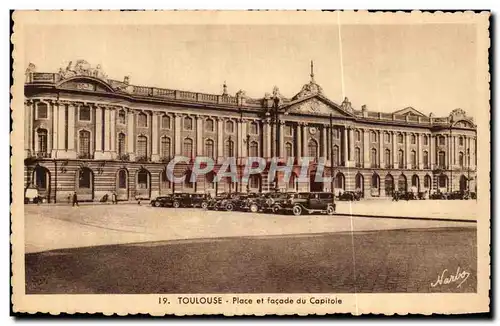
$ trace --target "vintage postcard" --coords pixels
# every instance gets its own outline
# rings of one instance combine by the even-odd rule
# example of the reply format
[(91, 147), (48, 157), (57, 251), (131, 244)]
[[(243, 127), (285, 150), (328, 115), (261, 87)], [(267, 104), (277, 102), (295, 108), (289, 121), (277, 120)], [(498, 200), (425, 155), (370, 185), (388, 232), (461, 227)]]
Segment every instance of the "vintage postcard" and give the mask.
[(490, 161), (489, 12), (424, 13), (284, 11), (254, 12), (161, 12), (16, 11), (13, 16), (12, 159), (12, 303), (14, 312), (180, 315), (213, 314), (235, 315), (296, 314), (455, 314), (490, 311)]

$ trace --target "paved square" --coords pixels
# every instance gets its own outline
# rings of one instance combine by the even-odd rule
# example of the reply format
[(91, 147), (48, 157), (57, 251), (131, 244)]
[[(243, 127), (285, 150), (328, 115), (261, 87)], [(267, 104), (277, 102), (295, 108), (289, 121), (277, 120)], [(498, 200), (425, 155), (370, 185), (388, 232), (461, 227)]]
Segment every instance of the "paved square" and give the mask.
[[(476, 291), (476, 230), (474, 222), (461, 222), (388, 218), (352, 218), (342, 215), (331, 216), (315, 215), (299, 217), (256, 213), (204, 211), (200, 209), (174, 209), (122, 204), (118, 205), (83, 205), (77, 208), (66, 206), (25, 206), (26, 250), (26, 293), (172, 293), (249, 292), (253, 293), (296, 292), (472, 292)], [(459, 288), (457, 283), (431, 285), (441, 276), (455, 275), (458, 268), (470, 275)]]

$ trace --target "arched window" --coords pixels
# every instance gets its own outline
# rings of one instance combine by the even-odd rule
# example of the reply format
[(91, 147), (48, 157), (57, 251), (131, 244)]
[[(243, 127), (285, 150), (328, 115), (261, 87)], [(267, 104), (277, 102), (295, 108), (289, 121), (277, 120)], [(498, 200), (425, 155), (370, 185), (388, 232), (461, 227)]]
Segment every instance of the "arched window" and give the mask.
[(234, 122), (231, 120), (227, 120), (225, 126), (226, 124), (226, 132), (231, 133), (235, 132), (234, 131)]
[(82, 121), (91, 121), (91, 111), (89, 106), (83, 105), (85, 106), (80, 106), (79, 111), (79, 120)]
[(234, 157), (234, 143), (231, 139), (227, 139), (225, 143), (225, 157)]
[(413, 133), (411, 136), (411, 144), (416, 144), (416, 137)]
[(90, 189), (92, 186), (92, 181), (93, 175), (92, 171), (88, 168), (83, 168), (79, 170), (79, 178), (78, 185), (80, 189)]
[(118, 155), (121, 156), (125, 154), (125, 149), (126, 143), (125, 145), (126, 138), (125, 134), (120, 132), (118, 135)]
[(429, 167), (429, 158), (428, 153), (429, 152), (425, 151), (423, 153), (423, 164), (425, 169), (428, 169)]
[(79, 153), (82, 158), (90, 158), (90, 132), (85, 130), (81, 130), (79, 133)]
[(148, 142), (147, 137), (143, 135), (139, 135), (137, 138), (137, 155), (139, 159), (143, 159), (147, 158), (148, 152), (147, 148), (148, 146)]
[(392, 160), (391, 151), (389, 149), (385, 149), (385, 161), (386, 167), (390, 167), (391, 165)]
[(148, 121), (146, 113), (140, 112), (137, 117), (138, 121), (137, 123), (138, 127), (145, 128), (147, 128), (148, 124)]
[(165, 159), (170, 158), (171, 156), (171, 140), (169, 137), (163, 136), (161, 139), (161, 157)]
[(432, 179), (431, 178), (429, 175), (426, 175), (424, 178), (424, 188), (431, 188)]
[(428, 136), (427, 135), (423, 135), (423, 145), (428, 145)]
[(258, 157), (258, 143), (256, 141), (252, 141), (249, 146), (249, 156), (252, 157)]
[(398, 179), (398, 190), (401, 191), (407, 191), (407, 180), (405, 175), (401, 174)]
[(333, 148), (332, 162), (334, 166), (338, 166), (339, 164), (339, 148), (336, 144)]
[(411, 161), (412, 169), (416, 169), (417, 167), (416, 151), (414, 150), (412, 150), (411, 153)]
[(371, 181), (371, 188), (376, 189), (378, 189), (380, 185), (380, 179), (378, 175), (379, 174), (374, 173), (372, 176)]
[(127, 187), (127, 171), (123, 169), (120, 169), (118, 173), (118, 188), (121, 189), (126, 189)]
[(335, 180), (334, 185), (335, 183), (335, 188), (342, 189), (344, 189), (345, 182), (345, 178), (343, 174), (339, 172), (340, 173), (337, 173), (335, 177)]
[(356, 130), (355, 133), (356, 141), (359, 141), (357, 142), (361, 141), (361, 134), (359, 130)]
[(189, 130), (187, 131), (193, 130), (193, 119), (191, 117), (187, 116), (185, 116), (183, 122), (184, 122), (183, 125), (184, 130)]
[(370, 157), (371, 167), (377, 167), (377, 161), (378, 163), (377, 156), (377, 150), (374, 148), (371, 149)]
[(318, 155), (318, 146), (317, 142), (313, 139), (311, 139), (308, 144), (308, 156), (313, 158), (317, 159)]
[(193, 140), (189, 138), (186, 138), (183, 143), (183, 154), (184, 156), (189, 158), (193, 157)]
[(47, 152), (47, 138), (48, 133), (46, 129), (38, 129), (37, 132), (38, 152), (39, 153), (46, 154)]
[(285, 145), (285, 153), (287, 158), (292, 157), (293, 157), (293, 147), (292, 143), (288, 142)]
[(393, 175), (388, 174), (385, 178), (385, 190), (386, 196), (392, 196), (394, 189), (394, 178), (391, 176)]
[(289, 189), (295, 189), (296, 180), (297, 176), (294, 172), (292, 172), (289, 179), (288, 186)]
[(464, 166), (464, 156), (463, 152), (459, 152), (458, 159), (459, 157), (459, 166), (463, 168)]
[(403, 134), (399, 133), (398, 133), (397, 137), (398, 141), (399, 144), (403, 144), (404, 140)]
[(438, 164), (440, 168), (444, 169), (446, 166), (446, 156), (444, 151), (440, 151), (438, 154)]
[(48, 106), (46, 103), (40, 102), (38, 102), (36, 108), (37, 106), (37, 119), (47, 119), (48, 117)]
[(205, 130), (209, 132), (213, 132), (214, 130), (214, 120), (210, 118), (205, 121)]
[(413, 175), (412, 178), (412, 182), (411, 180), (412, 187), (417, 187), (418, 189), (419, 185), (419, 179), (417, 175)]
[(167, 174), (167, 170), (165, 169), (161, 172), (160, 177), (160, 188), (163, 189), (167, 189), (171, 188), (171, 183), (169, 179)]
[(360, 149), (361, 148), (357, 147), (355, 149), (355, 161), (356, 167), (361, 167), (361, 158)]
[(440, 188), (445, 188), (447, 187), (447, 183), (448, 179), (446, 175), (443, 174), (439, 176), (438, 180), (438, 184)]
[(363, 189), (363, 176), (359, 173), (358, 173), (355, 178), (355, 189)]
[(214, 158), (214, 141), (211, 139), (207, 139), (205, 142), (205, 156), (210, 158)]
[(439, 136), (438, 137), (438, 144), (441, 145), (445, 145), (445, 137), (441, 135)]
[(391, 143), (391, 137), (389, 133), (390, 132), (384, 132), (385, 143)]
[(149, 173), (147, 170), (143, 169), (139, 171), (137, 175), (137, 185), (138, 189), (148, 189), (149, 187)]
[(47, 169), (41, 166), (36, 166), (33, 173), (34, 173), (34, 178), (36, 187), (40, 190), (46, 190), (49, 183), (48, 180), (49, 173)]
[(401, 148), (398, 152), (398, 162), (399, 168), (404, 168), (404, 152)]
[(161, 125), (162, 129), (170, 129), (171, 127), (171, 120), (170, 116), (166, 115), (162, 115), (161, 120)]
[(249, 130), (250, 134), (256, 135), (258, 132), (258, 126), (257, 122), (253, 121), (251, 123), (250, 121)]
[(120, 110), (118, 114), (118, 123), (123, 125), (126, 124), (126, 112), (124, 110)]
[(371, 142), (377, 142), (377, 133), (375, 131), (372, 131), (370, 132)]

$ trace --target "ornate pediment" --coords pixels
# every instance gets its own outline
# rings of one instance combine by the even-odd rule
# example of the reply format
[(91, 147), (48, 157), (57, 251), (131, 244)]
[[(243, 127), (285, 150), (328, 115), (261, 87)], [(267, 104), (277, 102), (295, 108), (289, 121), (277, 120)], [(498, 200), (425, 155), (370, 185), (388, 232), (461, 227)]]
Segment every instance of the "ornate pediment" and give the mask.
[(110, 85), (99, 79), (94, 78), (90, 77), (84, 77), (78, 76), (63, 81), (58, 84), (58, 87), (61, 88), (75, 90), (79, 91), (102, 92), (113, 92), (114, 90)]
[(295, 113), (313, 115), (325, 115), (329, 116), (331, 114), (334, 116), (340, 116), (344, 117), (349, 115), (338, 107), (333, 104), (327, 103), (318, 98), (314, 97), (292, 105), (286, 109), (286, 113)]

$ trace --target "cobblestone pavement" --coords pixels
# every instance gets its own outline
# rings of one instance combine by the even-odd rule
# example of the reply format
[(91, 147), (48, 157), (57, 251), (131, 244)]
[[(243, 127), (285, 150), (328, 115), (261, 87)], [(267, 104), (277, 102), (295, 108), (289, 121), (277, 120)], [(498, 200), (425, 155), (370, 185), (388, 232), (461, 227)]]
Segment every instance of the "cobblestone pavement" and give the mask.
[[(431, 229), (388, 230), (329, 234), (227, 238), (152, 242), (54, 250), (26, 255), (26, 292), (32, 294), (65, 293), (211, 293), (333, 293), (412, 292), (475, 292), (477, 287), (476, 270), (476, 228), (438, 228)], [(431, 286), (442, 275), (447, 276), (456, 274), (464, 275), (459, 281)]]
[[(84, 205), (80, 207), (40, 205), (25, 205), (25, 252), (35, 252), (56, 249), (136, 242), (245, 236), (258, 236), (368, 231), (375, 230), (475, 226), (476, 222), (461, 222), (388, 218), (352, 218), (347, 215), (328, 216), (324, 215), (307, 215), (298, 217), (287, 215), (280, 215), (257, 213), (205, 211), (200, 209), (189, 209), (155, 208), (145, 205)], [(406, 207), (406, 202), (397, 202), (393, 206)]]

